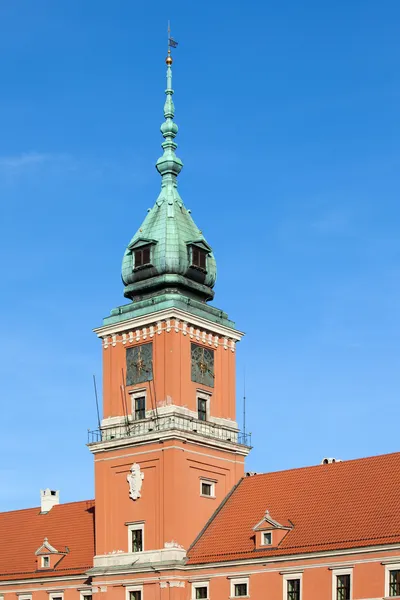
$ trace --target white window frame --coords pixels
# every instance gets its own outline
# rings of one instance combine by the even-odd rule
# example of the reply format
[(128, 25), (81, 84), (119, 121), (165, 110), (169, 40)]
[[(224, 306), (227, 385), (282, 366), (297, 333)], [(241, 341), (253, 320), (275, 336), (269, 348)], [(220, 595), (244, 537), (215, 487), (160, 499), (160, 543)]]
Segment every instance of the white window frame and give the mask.
[[(273, 531), (271, 530), (267, 530), (269, 531), (262, 531), (261, 534), (261, 546), (265, 546), (264, 547), (273, 545)], [(269, 533), (271, 541), (269, 543), (265, 543), (264, 540), (264, 535)]]
[(139, 591), (141, 594), (141, 600), (143, 600), (143, 585), (137, 585), (135, 586), (127, 586), (126, 588), (126, 592), (125, 594), (126, 600), (130, 600), (130, 593)]
[(211, 403), (212, 393), (209, 392), (205, 390), (197, 389), (196, 392), (196, 416), (198, 419), (198, 400), (201, 399), (206, 401), (206, 419), (205, 423), (208, 423), (210, 420), (210, 407)]
[(144, 527), (144, 522), (138, 522), (134, 523), (131, 523), (127, 524), (128, 530), (128, 551), (129, 553), (138, 554), (139, 552), (134, 552), (132, 548), (132, 535), (131, 535), (133, 531), (141, 530), (142, 532), (142, 549), (140, 552), (143, 552), (145, 547), (145, 539), (144, 534), (145, 536)]
[(49, 600), (55, 600), (59, 598), (59, 599), (64, 600), (64, 592), (62, 591), (58, 592), (55, 592), (49, 593)]
[[(139, 388), (141, 389), (137, 389), (129, 391), (129, 393), (131, 400), (131, 411), (132, 417), (134, 421), (138, 420), (139, 421), (136, 417), (135, 402), (136, 398), (143, 397), (145, 398), (145, 418), (147, 418), (147, 392), (146, 388)], [(141, 422), (144, 419), (140, 419)]]
[(206, 587), (207, 589), (207, 600), (209, 599), (209, 582), (207, 581), (199, 581), (197, 582), (193, 582), (192, 585), (192, 589), (191, 598), (192, 600), (196, 600), (196, 589), (199, 588)]
[[(390, 584), (390, 571), (396, 570), (400, 570), (400, 563), (391, 563), (385, 565), (385, 592), (384, 597), (387, 598), (396, 598), (396, 596), (389, 596), (390, 587), (389, 582)], [(399, 597), (398, 595), (397, 598)]]
[(300, 600), (303, 600), (303, 590), (302, 573), (296, 572), (292, 572), (294, 573), (288, 573), (283, 575), (283, 600), (287, 600), (288, 596), (288, 581), (296, 579), (300, 579)]
[(343, 575), (350, 575), (350, 600), (354, 599), (353, 598), (353, 568), (340, 568), (332, 570), (332, 600), (337, 600), (337, 594), (336, 596), (337, 588), (337, 577)]
[[(217, 481), (201, 477), (203, 478), (200, 478), (200, 496), (204, 498), (208, 498), (215, 499), (215, 486), (216, 482)], [(204, 494), (202, 492), (202, 484), (206, 484), (211, 486), (211, 493), (210, 495)]]
[[(249, 583), (249, 577), (243, 577), (241, 578), (231, 579), (230, 584), (230, 597), (231, 599), (240, 598), (247, 598), (250, 596)], [(239, 585), (237, 584), (246, 584), (247, 586), (247, 594), (244, 596), (235, 596), (235, 585)]]
[(32, 600), (32, 594), (18, 594), (17, 592), (17, 596), (18, 600)]
[[(42, 556), (41, 557), (41, 568), (51, 568), (51, 563), (50, 556), (48, 555), (44, 555)], [(45, 563), (45, 559), (48, 559), (48, 564), (47, 566), (43, 563)]]
[(93, 597), (93, 593), (91, 588), (83, 590), (80, 590), (80, 600), (84, 600), (85, 595), (86, 596), (90, 596)]

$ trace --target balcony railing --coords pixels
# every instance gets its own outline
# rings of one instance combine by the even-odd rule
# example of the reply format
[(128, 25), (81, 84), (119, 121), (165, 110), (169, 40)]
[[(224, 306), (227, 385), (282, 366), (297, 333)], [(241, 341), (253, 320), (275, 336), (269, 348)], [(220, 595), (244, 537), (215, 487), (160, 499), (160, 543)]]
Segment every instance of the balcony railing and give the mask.
[(125, 424), (111, 427), (107, 427), (88, 432), (88, 444), (91, 444), (125, 438), (144, 436), (150, 433), (172, 430), (197, 433), (205, 437), (219, 440), (225, 442), (237, 443), (249, 447), (251, 446), (251, 433), (243, 433), (236, 430), (227, 428), (211, 422), (207, 422), (180, 415), (161, 415), (139, 421), (130, 421)]

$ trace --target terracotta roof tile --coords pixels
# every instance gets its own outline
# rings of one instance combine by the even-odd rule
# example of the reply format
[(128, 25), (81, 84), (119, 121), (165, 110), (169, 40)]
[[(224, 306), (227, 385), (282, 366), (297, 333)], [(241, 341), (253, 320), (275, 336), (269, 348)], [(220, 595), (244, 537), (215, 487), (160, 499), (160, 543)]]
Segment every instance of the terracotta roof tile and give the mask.
[[(244, 478), (207, 526), (189, 551), (189, 564), (253, 558), (396, 543), (400, 543), (400, 522), (398, 518), (398, 508), (400, 504), (400, 453), (379, 456), (285, 471), (262, 474)], [(255, 549), (253, 528), (263, 517), (267, 508), (273, 519), (281, 523), (292, 522), (294, 526), (277, 548)]]
[[(93, 565), (94, 549), (94, 501), (85, 501), (56, 505), (46, 514), (40, 514), (40, 507), (9, 512), (0, 513), (0, 533), (2, 542), (0, 546), (0, 580), (9, 580), (35, 577), (83, 574), (89, 568)], [(54, 570), (38, 570), (38, 563), (35, 553), (43, 543), (46, 536), (50, 544), (59, 551), (65, 551), (67, 546), (69, 551)]]

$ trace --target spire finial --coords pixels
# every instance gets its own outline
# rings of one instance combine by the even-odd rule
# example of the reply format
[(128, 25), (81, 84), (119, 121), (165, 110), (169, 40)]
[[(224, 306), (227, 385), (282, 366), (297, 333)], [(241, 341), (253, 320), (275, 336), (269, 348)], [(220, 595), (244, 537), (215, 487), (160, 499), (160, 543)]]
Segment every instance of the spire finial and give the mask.
[(168, 19), (168, 50), (167, 54), (166, 61), (165, 61), (168, 66), (171, 66), (173, 62), (173, 60), (171, 54), (171, 35), (170, 22)]
[(172, 86), (172, 66), (171, 48), (176, 48), (178, 44), (170, 35), (170, 24), (168, 21), (168, 54), (166, 59), (167, 69), (167, 84), (165, 92), (166, 96), (164, 107), (164, 113), (165, 121), (161, 126), (161, 131), (165, 141), (161, 144), (164, 151), (163, 156), (159, 158), (156, 164), (157, 169), (163, 178), (163, 185), (171, 183), (176, 187), (176, 177), (182, 169), (183, 165), (182, 161), (176, 156), (175, 152), (177, 145), (174, 140), (178, 130), (177, 124), (173, 121), (175, 109), (172, 97), (174, 92)]

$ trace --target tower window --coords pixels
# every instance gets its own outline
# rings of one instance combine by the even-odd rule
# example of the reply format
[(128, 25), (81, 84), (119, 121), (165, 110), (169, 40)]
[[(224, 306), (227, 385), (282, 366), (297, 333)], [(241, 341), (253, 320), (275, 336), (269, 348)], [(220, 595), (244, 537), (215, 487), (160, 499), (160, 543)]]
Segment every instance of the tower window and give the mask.
[(207, 421), (207, 400), (203, 398), (199, 398), (197, 399), (198, 405), (198, 419), (201, 421)]
[(203, 270), (206, 270), (206, 265), (207, 253), (203, 250), (194, 246), (192, 248), (192, 266), (196, 267)]
[(139, 525), (132, 525), (129, 527), (130, 543), (130, 547), (129, 552), (142, 552), (144, 547), (143, 539), (144, 537), (144, 528), (143, 523)]
[(134, 268), (137, 269), (135, 268), (146, 266), (151, 264), (151, 259), (150, 246), (145, 246), (143, 247), (138, 249), (134, 251)]
[(200, 482), (200, 495), (203, 496), (214, 498), (215, 496), (215, 482), (213, 481), (205, 480), (201, 479)]
[(139, 420), (144, 419), (146, 418), (145, 401), (145, 396), (139, 396), (134, 398), (134, 416), (135, 420)]

